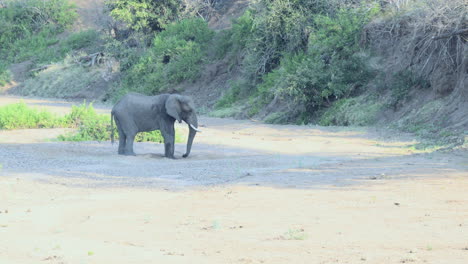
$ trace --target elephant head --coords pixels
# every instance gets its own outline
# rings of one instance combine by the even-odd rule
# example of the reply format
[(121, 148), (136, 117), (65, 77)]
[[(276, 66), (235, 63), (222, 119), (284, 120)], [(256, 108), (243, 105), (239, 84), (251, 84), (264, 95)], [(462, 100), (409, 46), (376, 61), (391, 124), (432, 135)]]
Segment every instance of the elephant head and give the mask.
[(171, 94), (166, 101), (165, 106), (167, 114), (172, 117), (180, 123), (183, 121), (187, 123), (189, 127), (189, 133), (186, 152), (183, 156), (185, 159), (190, 153), (192, 145), (196, 132), (201, 132), (198, 128), (198, 122), (193, 101), (188, 97), (180, 95), (175, 94)]

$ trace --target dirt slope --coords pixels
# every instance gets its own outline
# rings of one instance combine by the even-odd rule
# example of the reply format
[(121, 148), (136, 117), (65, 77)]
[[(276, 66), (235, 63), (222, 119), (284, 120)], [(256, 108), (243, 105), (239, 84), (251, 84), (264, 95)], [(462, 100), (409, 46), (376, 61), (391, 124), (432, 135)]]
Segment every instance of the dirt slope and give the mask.
[[(162, 157), (162, 145), (148, 143), (135, 143), (136, 158), (116, 155), (117, 146), (106, 142), (65, 143), (48, 141), (63, 130), (34, 130), (0, 131), (0, 236), (0, 263), (275, 263), (467, 263), (468, 259), (468, 201), (465, 194), (468, 184), (468, 154), (465, 149), (448, 153), (416, 153), (407, 145), (415, 142), (412, 138), (377, 130), (304, 126), (273, 126), (244, 121), (200, 117), (203, 132), (197, 135), (191, 156), (187, 159), (168, 160)], [(36, 100), (24, 100), (30, 105), (51, 108), (58, 113), (70, 111), (67, 103)], [(0, 104), (13, 102), (21, 99), (0, 97)], [(185, 144), (177, 144), (175, 156), (181, 156)]]

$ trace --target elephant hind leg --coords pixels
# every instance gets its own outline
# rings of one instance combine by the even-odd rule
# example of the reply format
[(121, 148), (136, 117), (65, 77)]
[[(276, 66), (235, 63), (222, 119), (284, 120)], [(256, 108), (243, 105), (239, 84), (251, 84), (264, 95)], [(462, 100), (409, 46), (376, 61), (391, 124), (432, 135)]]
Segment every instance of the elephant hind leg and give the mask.
[(115, 117), (115, 122), (118, 130), (119, 138), (118, 154), (123, 155), (125, 154), (126, 142), (126, 138), (127, 138), (117, 117)]

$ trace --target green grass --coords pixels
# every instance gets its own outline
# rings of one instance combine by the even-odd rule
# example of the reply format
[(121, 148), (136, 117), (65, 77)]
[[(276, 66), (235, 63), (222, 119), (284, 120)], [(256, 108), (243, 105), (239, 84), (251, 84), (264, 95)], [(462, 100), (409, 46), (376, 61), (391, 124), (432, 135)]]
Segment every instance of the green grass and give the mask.
[(37, 63), (47, 63), (57, 60), (59, 56), (56, 51), (58, 49), (50, 47), (59, 42), (58, 35), (73, 24), (77, 16), (76, 11), (76, 7), (67, 0), (19, 0), (15, 1), (7, 1), (6, 7), (0, 9), (0, 25), (2, 25), (0, 31), (0, 60), (10, 63), (21, 62), (27, 60), (31, 60)]
[[(114, 130), (115, 139), (118, 139), (118, 133), (116, 127), (111, 127), (109, 115), (101, 114), (97, 114), (91, 104), (87, 105), (85, 103), (79, 106), (73, 106), (71, 113), (64, 117), (66, 123), (71, 127), (79, 128), (76, 132), (69, 133), (59, 136), (57, 140), (64, 141), (104, 141), (109, 140), (112, 130)], [(160, 131), (152, 131), (150, 132), (146, 132), (138, 133), (135, 139), (136, 142), (156, 142), (161, 143), (164, 141)], [(175, 139), (177, 143), (182, 142), (182, 138), (177, 130)]]
[[(40, 128), (55, 128), (59, 127), (72, 128), (78, 129), (73, 132), (59, 135), (58, 140), (62, 141), (108, 141), (113, 128), (117, 139), (118, 139), (118, 133), (116, 127), (111, 127), (110, 120), (110, 116), (105, 114), (97, 114), (92, 104), (84, 103), (78, 106), (72, 106), (71, 113), (61, 117), (53, 114), (45, 110), (40, 110), (28, 106), (23, 102), (12, 104), (0, 107), (0, 129), (17, 129)], [(160, 131), (151, 131), (137, 134), (135, 141), (140, 142), (163, 142), (163, 138)], [(184, 140), (183, 136), (176, 130), (176, 135), (175, 139), (178, 144)]]
[(289, 229), (282, 237), (286, 240), (305, 240), (309, 237), (308, 236), (304, 229)]
[(11, 73), (5, 64), (1, 63), (0, 64), (0, 87), (5, 85), (9, 83), (11, 80)]
[(238, 104), (228, 107), (224, 107), (224, 108), (217, 109), (207, 114), (210, 116), (213, 117), (223, 118), (227, 117), (231, 117), (235, 116), (243, 111), (242, 109), (242, 105)]
[(434, 118), (440, 109), (444, 107), (444, 99), (438, 99), (429, 102), (418, 108), (413, 110), (409, 113), (392, 124), (393, 127), (403, 131), (412, 133), (420, 138), (421, 142), (412, 146), (418, 150), (427, 150), (443, 148), (449, 148), (463, 145), (465, 142), (466, 131), (458, 129), (446, 128), (443, 122)]
[(325, 126), (335, 125), (342, 126), (366, 126), (376, 124), (378, 115), (384, 107), (384, 104), (378, 101), (378, 99), (371, 96), (361, 96), (359, 97), (342, 99), (337, 101), (320, 116), (319, 124)]
[(60, 127), (64, 126), (63, 120), (44, 110), (38, 110), (27, 106), (24, 102), (19, 102), (21, 103), (12, 104), (0, 107), (0, 129), (15, 129), (38, 128), (45, 128)]
[(72, 106), (72, 110), (70, 114), (66, 115), (64, 118), (69, 126), (77, 128), (79, 129), (75, 132), (62, 135), (59, 135), (58, 140), (63, 141), (104, 141), (110, 139), (111, 128), (110, 123), (110, 119), (108, 116), (101, 114), (97, 114), (91, 104), (87, 105), (84, 103), (79, 106)]
[(23, 90), (21, 94), (29, 96), (54, 97), (60, 98), (66, 96), (72, 96), (81, 91), (85, 91), (97, 83), (102, 79), (102, 69), (92, 68), (86, 68), (74, 63), (72, 57), (67, 57), (62, 62), (51, 65), (46, 69), (37, 73), (34, 78), (30, 78), (25, 81), (23, 86), (28, 88)]
[(207, 46), (214, 34), (206, 22), (198, 18), (187, 19), (168, 25), (165, 31), (155, 35), (151, 46), (145, 52), (134, 59), (128, 69), (121, 70), (124, 72), (121, 89), (134, 91), (146, 94), (157, 94), (174, 88), (174, 86), (185, 81), (193, 81), (199, 77), (202, 64), (207, 55)]

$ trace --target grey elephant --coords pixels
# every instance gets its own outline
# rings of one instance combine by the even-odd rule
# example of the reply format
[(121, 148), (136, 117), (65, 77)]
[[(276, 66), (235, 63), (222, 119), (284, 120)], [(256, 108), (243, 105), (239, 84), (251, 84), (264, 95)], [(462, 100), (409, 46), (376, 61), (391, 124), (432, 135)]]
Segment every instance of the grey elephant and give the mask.
[[(189, 97), (176, 94), (163, 94), (155, 96), (148, 96), (136, 93), (129, 93), (120, 99), (114, 106), (111, 113), (111, 126), (113, 127), (113, 121), (115, 120), (119, 135), (119, 141), (118, 154), (125, 155), (135, 155), (133, 148), (133, 144), (135, 137), (138, 132), (146, 132), (156, 130), (160, 130), (164, 139), (165, 153), (165, 157), (174, 158), (174, 151), (175, 133), (174, 124), (176, 120), (180, 123), (184, 120), (189, 126), (189, 134), (187, 144), (186, 153), (182, 156), (185, 158), (190, 154), (192, 145), (196, 132), (199, 132), (198, 127), (198, 123), (193, 102)], [(111, 140), (114, 142), (114, 134), (112, 128)]]

